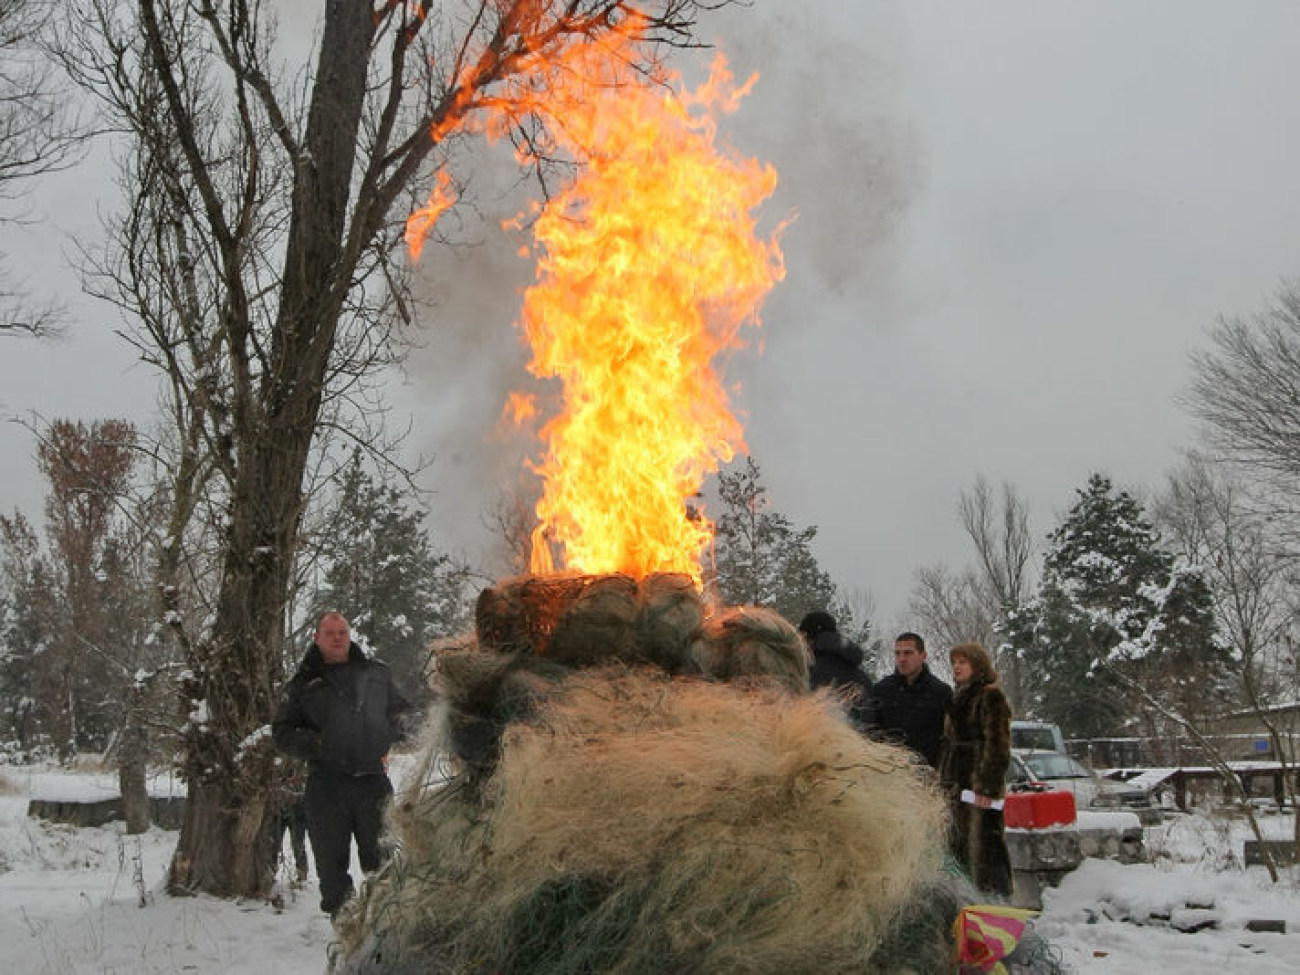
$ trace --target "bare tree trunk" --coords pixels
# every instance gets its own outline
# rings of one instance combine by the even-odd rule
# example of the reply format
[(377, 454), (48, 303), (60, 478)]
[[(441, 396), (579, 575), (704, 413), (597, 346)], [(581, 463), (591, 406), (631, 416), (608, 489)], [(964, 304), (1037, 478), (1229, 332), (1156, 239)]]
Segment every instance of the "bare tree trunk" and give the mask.
[[(1028, 504), (1008, 481), (1002, 483), (1000, 500), (986, 479), (980, 475), (969, 492), (960, 492), (958, 508), (964, 529), (974, 545), (978, 559), (978, 576), (983, 590), (990, 599), (990, 624), (1004, 619), (1025, 602), (1030, 564), (1033, 548), (1028, 522)], [(1023, 684), (1021, 662), (1015, 652), (1001, 655), (998, 664), (1003, 684), (1013, 708), (1018, 708), (1023, 700)]]
[(138, 834), (148, 831), (151, 820), (147, 783), (147, 735), (143, 725), (138, 695), (132, 695), (133, 700), (128, 703), (126, 710), (126, 723), (119, 742), (118, 765), (118, 775), (123, 814), (127, 834)]
[(206, 705), (206, 722), (191, 725), (187, 751), (190, 794), (169, 882), (172, 892), (198, 890), (222, 895), (263, 896), (269, 891), (274, 869), (264, 844), (255, 841), (267, 830), (273, 775), (269, 742), (244, 748), (250, 736), (272, 721), (280, 677), (280, 651), (284, 638), (284, 601), (297, 526), (300, 485), (311, 430), (298, 430), (297, 445), (290, 436), (268, 438), (245, 466), (240, 495), (236, 498), (217, 617), (211, 641), (196, 652), (214, 664), (197, 673), (193, 699)]

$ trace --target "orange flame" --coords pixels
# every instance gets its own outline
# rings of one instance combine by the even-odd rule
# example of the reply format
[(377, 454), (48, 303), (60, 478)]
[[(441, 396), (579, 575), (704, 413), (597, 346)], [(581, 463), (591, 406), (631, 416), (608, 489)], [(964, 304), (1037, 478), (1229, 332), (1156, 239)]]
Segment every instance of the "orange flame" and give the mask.
[[(732, 413), (714, 360), (742, 344), (740, 329), (758, 323), (758, 307), (785, 270), (776, 237), (759, 239), (754, 212), (776, 187), (776, 171), (717, 145), (716, 118), (735, 109), (751, 83), (737, 88), (723, 58), (716, 58), (707, 84), (679, 94), (680, 79), (657, 68), (644, 74), (647, 50), (639, 37), (643, 24), (634, 14), (613, 34), (576, 36), (571, 43), (520, 49), (514, 72), (494, 94), (476, 89), (479, 67), (466, 67), (457, 85), (461, 99), (439, 126), (484, 129), (491, 138), (527, 127), (531, 149), (576, 160), (577, 178), (540, 211), (533, 231), (540, 250), (537, 281), (525, 295), (522, 324), (533, 350), (530, 372), (562, 382), (563, 411), (541, 429), (545, 450), (534, 468), (545, 479), (531, 561), (533, 572), (553, 572), (556, 553), (563, 568), (590, 573), (673, 571), (701, 579), (700, 557), (712, 536), (712, 524), (687, 510), (708, 475), (744, 447), (741, 426)], [(445, 208), (436, 188), (423, 223), (407, 229), (410, 247)], [(506, 412), (526, 416), (525, 400), (514, 393)], [(526, 116), (543, 122), (543, 129), (525, 125)]]
[(563, 412), (541, 430), (547, 448), (537, 468), (544, 478), (530, 567), (537, 573), (553, 570), (551, 539), (562, 549), (564, 567), (585, 572), (685, 572), (700, 581), (700, 557), (713, 533), (709, 521), (688, 517), (687, 502), (700, 492), (705, 476), (743, 448), (742, 432), (714, 364), (719, 353), (738, 346), (741, 326), (758, 323), (757, 310), (768, 290), (784, 275), (779, 247), (757, 237), (753, 210), (776, 188), (776, 171), (718, 149), (713, 113), (733, 108), (738, 95), (720, 57), (706, 86), (683, 96), (650, 84), (619, 85), (566, 114), (563, 135), (584, 165), (577, 181), (545, 207), (534, 229), (543, 250), (536, 283), (526, 293), (522, 322), (535, 354), (529, 369), (539, 377), (558, 377), (563, 385)]
[(452, 191), (450, 174), (444, 169), (438, 169), (436, 176), (436, 183), (425, 206), (413, 212), (406, 221), (404, 239), (413, 261), (418, 261), (426, 238), (441, 215), (456, 202), (456, 194)]
[(535, 399), (532, 395), (512, 391), (508, 396), (503, 413), (514, 425), (522, 425), (537, 415), (539, 411)]

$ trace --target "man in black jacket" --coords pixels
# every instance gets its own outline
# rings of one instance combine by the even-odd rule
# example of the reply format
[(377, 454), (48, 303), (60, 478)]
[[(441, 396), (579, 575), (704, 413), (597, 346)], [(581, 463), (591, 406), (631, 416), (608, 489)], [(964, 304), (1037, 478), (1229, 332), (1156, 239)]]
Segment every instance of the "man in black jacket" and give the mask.
[(873, 695), (876, 709), (876, 722), (883, 737), (905, 745), (922, 757), (932, 767), (937, 768), (944, 727), (944, 716), (953, 695), (952, 687), (930, 673), (924, 641), (917, 633), (905, 632), (897, 637), (895, 643), (895, 671), (875, 684)]
[(839, 632), (834, 617), (826, 611), (818, 610), (807, 614), (798, 625), (804, 635), (813, 658), (810, 670), (810, 684), (813, 689), (829, 685), (847, 696), (849, 717), (860, 731), (867, 731), (873, 724), (872, 691), (871, 676), (862, 669), (864, 654), (862, 648)]
[(352, 840), (355, 836), (361, 868), (368, 873), (378, 868), (382, 860), (380, 843), (384, 806), (394, 790), (386, 772), (387, 754), (392, 744), (401, 738), (414, 709), (395, 686), (387, 665), (368, 657), (350, 638), (349, 621), (338, 612), (328, 612), (319, 619), (313, 645), (306, 652), (298, 671), (283, 689), (272, 728), (274, 744), (284, 752), (309, 762), (305, 797), (308, 829), (321, 887), (321, 908), (333, 916), (353, 892), (349, 870)]

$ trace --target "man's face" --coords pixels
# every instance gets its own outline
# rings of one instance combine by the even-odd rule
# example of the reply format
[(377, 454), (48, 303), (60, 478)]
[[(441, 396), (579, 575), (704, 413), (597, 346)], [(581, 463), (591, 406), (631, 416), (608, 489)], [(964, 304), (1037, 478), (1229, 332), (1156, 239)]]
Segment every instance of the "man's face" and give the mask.
[(921, 671), (926, 659), (926, 653), (918, 649), (911, 640), (896, 642), (895, 647), (895, 660), (896, 670), (909, 681), (914, 679)]
[(323, 618), (318, 625), (315, 637), (316, 644), (320, 649), (326, 664), (334, 664), (347, 662), (350, 643), (350, 633), (348, 621), (339, 614), (331, 614)]

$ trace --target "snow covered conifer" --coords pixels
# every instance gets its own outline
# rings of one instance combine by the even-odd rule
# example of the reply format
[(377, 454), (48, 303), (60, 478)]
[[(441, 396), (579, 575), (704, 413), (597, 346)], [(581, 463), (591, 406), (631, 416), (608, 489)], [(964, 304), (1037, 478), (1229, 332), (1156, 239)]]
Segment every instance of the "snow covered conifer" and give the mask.
[(713, 584), (726, 605), (760, 605), (775, 610), (796, 624), (808, 611), (831, 610), (844, 632), (852, 632), (851, 611), (840, 597), (831, 575), (821, 568), (811, 547), (818, 527), (797, 528), (788, 516), (772, 508), (758, 463), (749, 455), (741, 467), (718, 476), (718, 492), (722, 506), (716, 525)]
[(411, 502), (409, 495), (396, 487), (379, 482), (364, 468), (359, 451), (355, 451), (341, 478), (336, 504), (328, 519), (321, 554), (321, 581), (308, 601), (309, 612), (304, 624), (309, 631), (321, 613), (335, 609), (347, 616), (355, 633), (359, 634), (411, 692), (423, 691), (421, 676), (431, 640), (453, 634), (466, 622), (468, 609), (466, 594), (468, 571), (436, 551), (425, 524), (427, 511)]
[(1100, 474), (1093, 474), (1060, 525), (1051, 534), (1038, 596), (1010, 619), (1008, 640), (1025, 664), (1027, 688), (1036, 713), (1061, 724), (1068, 737), (1114, 736), (1124, 721), (1138, 714), (1130, 705), (1126, 679), (1158, 687), (1168, 704), (1180, 710), (1208, 706), (1207, 691), (1217, 686), (1228, 659), (1216, 634), (1209, 587), (1197, 568), (1175, 565), (1137, 499)]

